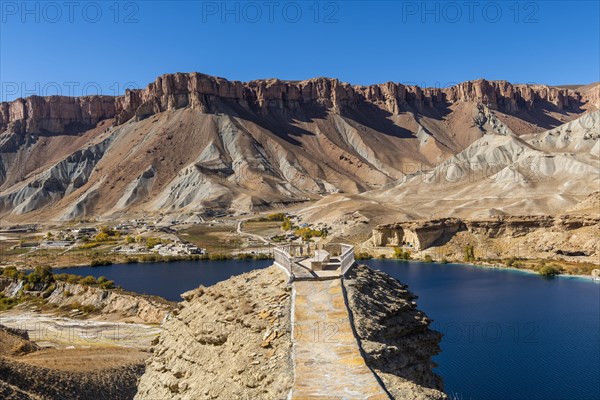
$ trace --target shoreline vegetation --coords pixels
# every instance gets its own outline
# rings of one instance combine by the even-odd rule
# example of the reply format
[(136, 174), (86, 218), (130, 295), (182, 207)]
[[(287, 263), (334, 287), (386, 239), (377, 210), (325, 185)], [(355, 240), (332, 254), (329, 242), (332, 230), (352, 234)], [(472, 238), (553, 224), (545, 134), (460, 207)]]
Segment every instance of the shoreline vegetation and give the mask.
[[(468, 265), (482, 268), (501, 269), (509, 269), (532, 273), (545, 277), (553, 277), (557, 276), (568, 277), (577, 277), (594, 280), (594, 276), (590, 273), (594, 269), (600, 269), (600, 266), (589, 263), (584, 263), (575, 267), (579, 272), (582, 268), (589, 270), (590, 274), (581, 273), (571, 273), (569, 268), (565, 268), (565, 264), (573, 268), (573, 263), (568, 263), (560, 260), (546, 259), (531, 259), (519, 258), (497, 259), (483, 259), (474, 257), (472, 249), (465, 250), (465, 260), (449, 259), (443, 257), (437, 260), (428, 254), (415, 258), (410, 251), (395, 246), (393, 257), (388, 257), (383, 254), (375, 256), (369, 252), (357, 252), (355, 256), (356, 260), (383, 259), (402, 261), (448, 264), (447, 263)], [(89, 267), (143, 263), (165, 263), (187, 261), (250, 261), (273, 260), (273, 255), (266, 253), (240, 253), (236, 254), (222, 253), (183, 255), (162, 255), (153, 253), (136, 256), (115, 257), (95, 258), (88, 262), (79, 264), (75, 264), (52, 267), (52, 270), (67, 270), (72, 268)], [(19, 269), (19, 271), (33, 271), (33, 268)]]
[[(176, 237), (133, 235), (115, 228), (105, 225), (98, 227), (96, 235), (84, 236), (81, 243), (75, 243), (66, 249), (39, 249), (20, 254), (16, 258), (24, 256), (19, 262), (14, 264), (19, 271), (32, 271), (36, 268), (49, 266), (54, 270), (84, 267), (98, 267), (119, 264), (154, 263), (164, 263), (185, 261), (266, 260), (274, 260), (273, 253), (262, 249), (253, 252), (251, 247), (243, 251), (236, 241), (237, 246), (232, 246), (229, 240), (224, 240), (220, 237), (209, 237), (206, 232), (195, 235), (185, 231), (175, 233)], [(468, 244), (450, 256), (446, 251), (446, 256), (436, 253), (436, 249), (432, 248), (414, 253), (412, 248), (402, 247), (387, 247), (384, 254), (381, 249), (366, 249), (355, 253), (356, 260), (366, 260), (374, 258), (384, 258), (406, 261), (412, 260), (421, 262), (456, 263), (496, 269), (512, 269), (535, 273), (545, 277), (564, 276), (572, 276), (595, 280), (594, 270), (599, 271), (600, 265), (589, 262), (580, 262), (551, 259), (534, 259), (514, 257), (506, 258), (484, 258), (473, 245)], [(286, 235), (309, 242), (315, 238), (319, 240), (328, 236), (327, 227), (316, 229), (305, 224), (296, 225), (291, 217), (284, 213), (274, 213), (264, 216), (260, 216), (243, 221), (254, 235), (265, 237), (277, 230), (278, 234), (270, 235), (271, 242), (269, 246), (286, 239)], [(203, 253), (187, 254), (164, 254), (156, 250), (161, 246), (170, 246), (178, 240), (204, 248)], [(64, 237), (49, 230), (44, 237), (47, 241), (57, 237), (61, 240), (75, 240), (70, 236)], [(121, 246), (135, 252), (120, 252)], [(217, 239), (217, 243), (213, 241), (208, 239)]]
[[(55, 290), (57, 283), (62, 282), (100, 288), (104, 290), (114, 290), (144, 296), (140, 293), (125, 291), (113, 281), (104, 277), (84, 276), (60, 272), (71, 268), (108, 266), (114, 264), (109, 260), (96, 260), (90, 265), (73, 265), (54, 268), (46, 266), (37, 266), (33, 269), (18, 269), (14, 266), (0, 267), (0, 277), (16, 280), (23, 281), (22, 292), (19, 296), (12, 298), (0, 296), (0, 311), (6, 311), (25, 301), (33, 300), (42, 301), (46, 298)], [(410, 251), (400, 248), (394, 248), (393, 257), (387, 257), (382, 254), (375, 258), (369, 252), (357, 252), (355, 257), (357, 261), (376, 259), (403, 262), (415, 262), (464, 265), (472, 267), (494, 269), (519, 271), (524, 273), (535, 274), (544, 278), (578, 278), (595, 282), (594, 275), (573, 274), (565, 273), (565, 270), (556, 264), (556, 260), (532, 260), (511, 258), (507, 260), (483, 260), (472, 257), (473, 252), (469, 250), (464, 260), (448, 260), (444, 258), (437, 260), (428, 255), (421, 258), (413, 258)], [(131, 257), (124, 263), (115, 263), (120, 265), (136, 263), (152, 263), (190, 261), (220, 261), (233, 260), (237, 261), (266, 260), (272, 259), (271, 255), (265, 254), (242, 253), (237, 255), (229, 254), (166, 256), (153, 254), (136, 258)], [(93, 313), (98, 310), (84, 310), (86, 315)], [(34, 291), (37, 295), (33, 296)]]
[[(105, 277), (85, 276), (73, 274), (62, 273), (47, 266), (43, 267), (38, 266), (32, 271), (27, 273), (22, 270), (17, 270), (14, 266), (0, 268), (0, 280), (3, 284), (0, 291), (0, 312), (7, 311), (20, 304), (26, 303), (31, 304), (38, 308), (45, 308), (49, 310), (67, 312), (78, 310), (84, 318), (101, 313), (100, 309), (92, 305), (83, 305), (77, 301), (61, 305), (49, 304), (48, 299), (58, 290), (65, 299), (78, 295), (72, 292), (73, 288), (82, 287), (85, 293), (89, 287), (105, 292), (114, 292), (120, 295), (127, 295), (146, 299), (163, 304), (175, 304), (161, 296), (139, 293), (124, 289)], [(4, 290), (11, 287), (11, 281), (15, 291), (11, 294), (5, 294)]]
[[(438, 260), (427, 254), (420, 258), (414, 258), (409, 250), (406, 250), (399, 247), (394, 247), (394, 253), (393, 257), (387, 257), (384, 253), (376, 257), (368, 252), (358, 252), (355, 256), (356, 260), (383, 259), (396, 260), (400, 262), (407, 262), (411, 261), (416, 262), (448, 264), (448, 263), (466, 265), (481, 268), (514, 270), (538, 275), (546, 278), (561, 277), (583, 278), (589, 280), (595, 280), (593, 275), (591, 274), (594, 269), (600, 269), (600, 266), (589, 263), (583, 263), (574, 267), (572, 263), (565, 262), (560, 260), (546, 259), (529, 259), (512, 257), (507, 259), (486, 259), (476, 258), (472, 247), (465, 248), (465, 253), (464, 260), (449, 259), (442, 257)], [(570, 273), (573, 267), (580, 272), (582, 268), (589, 270), (589, 274), (579, 273)]]
[[(547, 278), (559, 277), (568, 278), (580, 278), (594, 281), (594, 275), (576, 274), (568, 273), (558, 265), (556, 260), (528, 259), (486, 260), (471, 260), (467, 261), (442, 259), (437, 260), (426, 254), (423, 258), (412, 258), (410, 251), (401, 251), (393, 257), (380, 256), (376, 257), (366, 252), (360, 252), (356, 254), (356, 261), (363, 261), (373, 259), (384, 259), (392, 261), (467, 265), (472, 267), (494, 269), (519, 271), (537, 275)], [(56, 271), (85, 267), (99, 267), (113, 265), (120, 265), (140, 263), (165, 263), (187, 261), (249, 261), (274, 260), (271, 254), (260, 254), (242, 253), (237, 255), (227, 254), (172, 256), (153, 255), (137, 257), (131, 257), (123, 262), (112, 262), (108, 260), (98, 260), (89, 264), (64, 266), (51, 268)], [(61, 275), (72, 276), (80, 276), (69, 274), (58, 274), (58, 280), (63, 280)], [(23, 273), (34, 270), (29, 269), (19, 269), (18, 271)], [(532, 266), (526, 269), (525, 265)]]

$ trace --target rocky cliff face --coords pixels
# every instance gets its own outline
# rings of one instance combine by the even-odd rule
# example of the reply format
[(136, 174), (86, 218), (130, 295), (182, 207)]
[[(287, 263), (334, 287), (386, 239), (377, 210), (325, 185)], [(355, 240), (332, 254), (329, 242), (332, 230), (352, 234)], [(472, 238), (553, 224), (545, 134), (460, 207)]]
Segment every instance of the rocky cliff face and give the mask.
[(544, 103), (551, 104), (559, 110), (574, 108), (580, 105), (582, 98), (581, 94), (571, 90), (535, 84), (531, 85), (521, 84), (514, 85), (506, 81), (496, 81), (479, 80), (465, 82), (443, 90), (444, 98), (450, 102), (459, 101), (469, 101), (481, 103), (494, 110), (499, 110), (512, 113), (522, 110), (532, 111), (535, 107), (544, 108)]
[(447, 240), (458, 231), (466, 228), (464, 223), (458, 219), (454, 218), (445, 218), (445, 219), (400, 223), (378, 226), (372, 233), (371, 241), (374, 246), (396, 246), (409, 245), (416, 250), (422, 250), (427, 248), (438, 241)]
[(46, 97), (32, 96), (25, 99), (18, 99), (12, 102), (0, 102), (0, 132), (7, 130), (20, 134), (29, 133), (50, 134), (75, 133), (93, 127), (100, 121), (114, 117), (115, 113), (115, 98), (110, 96), (95, 96), (77, 97), (55, 96)]
[(472, 234), (481, 235), (487, 238), (518, 237), (540, 230), (567, 231), (600, 224), (600, 218), (596, 216), (575, 216), (563, 215), (558, 217), (546, 216), (505, 216), (496, 218), (477, 220), (462, 220), (455, 218), (447, 218), (436, 220), (429, 220), (381, 225), (373, 229), (370, 241), (373, 246), (400, 246), (404, 244), (411, 244), (414, 249), (418, 251), (426, 249), (434, 245), (441, 245), (448, 241), (459, 231), (467, 231)]
[[(464, 246), (469, 245), (475, 248), (476, 256), (482, 258), (528, 258), (563, 259), (568, 261), (585, 262), (597, 264), (600, 246), (600, 216), (586, 214), (574, 215), (546, 216), (505, 216), (496, 218), (464, 220), (454, 219), (444, 219), (432, 221), (421, 221), (381, 225), (374, 229), (367, 246), (397, 246), (410, 243), (415, 251), (421, 251), (430, 248), (438, 248), (432, 254), (460, 260), (464, 257)], [(585, 208), (586, 213), (590, 210)]]
[(441, 334), (429, 329), (430, 320), (420, 311), (416, 309), (416, 296), (409, 292), (407, 287), (388, 275), (362, 265), (353, 268), (344, 280), (344, 285), (356, 332), (360, 340), (360, 344), (365, 354), (365, 360), (383, 382), (389, 393), (396, 399), (448, 399), (443, 392), (443, 383), (441, 378), (431, 371), (436, 366), (430, 359), (441, 351), (439, 345)]
[(465, 82), (449, 88), (423, 88), (389, 82), (370, 86), (355, 86), (330, 78), (316, 78), (299, 82), (281, 81), (276, 79), (252, 81), (247, 83), (222, 79), (196, 73), (186, 74), (163, 75), (145, 89), (140, 91), (129, 91), (123, 99), (119, 99), (117, 110), (121, 114), (118, 120), (123, 121), (137, 112), (138, 116), (189, 106), (199, 108), (205, 112), (211, 110), (211, 102), (217, 98), (233, 100), (245, 107), (256, 107), (264, 113), (270, 110), (296, 110), (304, 105), (317, 104), (339, 113), (347, 109), (358, 108), (361, 102), (370, 102), (393, 114), (398, 114), (411, 106), (421, 111), (427, 107), (443, 107), (446, 103), (459, 102), (473, 102), (484, 103), (492, 108), (514, 112), (522, 108), (529, 110), (533, 109), (535, 103), (546, 102), (555, 106), (560, 110), (578, 106), (582, 95), (573, 91), (541, 85), (513, 85), (505, 81), (493, 81), (481, 80)]
[[(233, 81), (197, 73), (178, 73), (160, 76), (143, 90), (127, 90), (125, 95), (116, 97), (104, 96), (93, 96), (74, 98), (60, 96), (42, 97), (34, 96), (0, 104), (0, 132), (9, 129), (18, 133), (62, 133), (92, 127), (101, 120), (114, 118), (117, 125), (125, 122), (134, 117), (139, 119), (165, 111), (188, 107), (211, 113), (223, 111), (218, 101), (232, 102), (246, 109), (265, 114), (270, 112), (294, 113), (307, 106), (319, 106), (335, 113), (359, 109), (362, 104), (369, 103), (393, 115), (412, 110), (422, 111), (427, 108), (443, 108), (454, 102), (470, 102), (481, 103), (493, 109), (513, 113), (522, 110), (531, 111), (536, 107), (542, 109), (552, 106), (558, 111), (569, 109), (576, 112), (582, 101), (582, 95), (575, 91), (542, 85), (514, 85), (505, 81), (488, 81), (483, 79), (464, 82), (448, 88), (423, 88), (390, 82), (367, 86), (355, 86), (329, 78), (316, 78), (303, 81), (284, 81), (273, 79), (245, 82)], [(593, 96), (587, 95), (583, 100), (596, 100)]]
[(123, 212), (200, 211), (204, 208), (245, 211), (304, 201), (335, 192), (358, 193), (380, 188), (411, 175), (415, 170), (428, 169), (447, 161), (481, 138), (498, 134), (509, 138), (559, 126), (584, 112), (588, 101), (577, 92), (540, 85), (513, 85), (507, 82), (481, 80), (465, 82), (449, 88), (422, 88), (389, 82), (370, 86), (354, 86), (328, 77), (299, 81), (261, 80), (246, 82), (230, 81), (197, 73), (162, 75), (144, 89), (128, 91), (124, 96), (58, 97), (33, 97), (0, 104), (0, 214), (22, 220), (39, 211), (35, 218), (62, 220)]

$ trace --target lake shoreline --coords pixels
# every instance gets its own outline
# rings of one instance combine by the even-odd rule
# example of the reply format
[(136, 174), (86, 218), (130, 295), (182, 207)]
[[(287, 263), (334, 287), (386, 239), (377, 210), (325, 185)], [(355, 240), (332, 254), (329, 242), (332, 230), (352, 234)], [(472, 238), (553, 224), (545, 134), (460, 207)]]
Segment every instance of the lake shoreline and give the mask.
[[(95, 265), (85, 264), (61, 266), (57, 267), (52, 267), (53, 270), (68, 270), (78, 268), (97, 268), (115, 265), (155, 264), (160, 263), (167, 263), (190, 262), (196, 261), (200, 262), (229, 261), (250, 262), (258, 260), (253, 258), (243, 259), (230, 258), (216, 259), (203, 258), (195, 259), (190, 257), (181, 259), (167, 259), (152, 261), (141, 261), (126, 263), (114, 263), (103, 265)], [(481, 264), (465, 262), (448, 262), (447, 264), (471, 266), (472, 267), (497, 270), (519, 271), (524, 273), (537, 275), (543, 277), (536, 271), (531, 269), (492, 265)], [(600, 282), (600, 278), (594, 279), (593, 275), (565, 274), (558, 274), (554, 276), (546, 277), (547, 278), (580, 279), (593, 282)], [(390, 258), (386, 260), (402, 262), (424, 262), (421, 260), (407, 260)], [(358, 264), (367, 262), (377, 258), (363, 259), (355, 260)], [(23, 269), (23, 271), (30, 271), (30, 269)], [(434, 262), (442, 265), (445, 263)]]
[(469, 263), (448, 263), (450, 264), (472, 266), (472, 267), (483, 268), (487, 269), (500, 270), (519, 271), (524, 273), (537, 275), (541, 277), (548, 278), (579, 279), (586, 280), (594, 282), (599, 282), (591, 275), (564, 274), (559, 274), (552, 276), (546, 276), (541, 275), (536, 271), (531, 269), (519, 268), (504, 266), (497, 266), (481, 264)]
[[(363, 263), (368, 265), (368, 262), (372, 260), (385, 260), (401, 262), (416, 263), (427, 263), (443, 265), (449, 264), (450, 265), (460, 265), (479, 268), (483, 269), (500, 270), (517, 271), (538, 276), (547, 278), (580, 279), (593, 282), (600, 282), (600, 278), (596, 279), (591, 275), (569, 274), (563, 274), (563, 273), (552, 276), (545, 276), (541, 275), (535, 270), (524, 268), (519, 268), (504, 266), (482, 264), (467, 262), (450, 262), (442, 263), (438, 261), (433, 261), (429, 262), (418, 259), (412, 259), (408, 260), (396, 258), (384, 258), (382, 259), (373, 257), (369, 259), (362, 259), (356, 260), (359, 264)], [(554, 260), (544, 260), (549, 262)]]

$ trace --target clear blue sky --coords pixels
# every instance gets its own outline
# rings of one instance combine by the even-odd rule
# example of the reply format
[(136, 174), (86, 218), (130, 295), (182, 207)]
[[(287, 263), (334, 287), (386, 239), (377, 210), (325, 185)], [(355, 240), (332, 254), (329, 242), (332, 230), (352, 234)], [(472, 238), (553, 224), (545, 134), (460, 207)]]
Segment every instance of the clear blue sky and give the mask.
[(3, 101), (37, 92), (42, 95), (61, 94), (93, 94), (99, 89), (105, 94), (122, 93), (125, 86), (144, 87), (157, 76), (166, 73), (196, 71), (242, 81), (273, 77), (296, 80), (319, 76), (335, 77), (354, 84), (369, 84), (390, 81), (441, 87), (476, 78), (503, 79), (516, 83), (572, 84), (600, 81), (600, 10), (598, 1), (580, 2), (553, 1), (517, 2), (476, 1), (472, 7), (466, 1), (426, 3), (425, 10), (421, 1), (382, 2), (322, 1), (228, 2), (224, 8), (221, 1), (193, 1), (181, 2), (141, 1), (128, 2), (76, 1), (72, 9), (61, 0), (54, 2), (1, 1), (0, 68)]

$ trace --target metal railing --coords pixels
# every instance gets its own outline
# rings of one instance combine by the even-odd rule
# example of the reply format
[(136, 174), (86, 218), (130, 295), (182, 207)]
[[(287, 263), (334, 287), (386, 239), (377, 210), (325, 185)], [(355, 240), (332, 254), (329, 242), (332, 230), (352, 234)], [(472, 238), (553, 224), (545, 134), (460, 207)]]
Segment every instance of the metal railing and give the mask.
[(288, 277), (293, 277), (292, 268), (292, 263), (293, 261), (288, 252), (283, 248), (278, 247), (274, 249), (274, 264), (283, 269), (287, 273)]
[(274, 253), (275, 265), (284, 270), (290, 278), (294, 279), (293, 267), (294, 263), (305, 259), (311, 256), (312, 251), (320, 249), (328, 251), (333, 258), (337, 261), (327, 263), (336, 265), (338, 258), (339, 262), (340, 275), (344, 276), (354, 264), (355, 260), (354, 249), (352, 245), (336, 243), (329, 243), (322, 245), (300, 245), (292, 244), (279, 246), (274, 249)]
[(345, 276), (354, 263), (355, 262), (354, 247), (350, 245), (345, 244), (341, 244), (341, 248), (342, 252), (340, 259), (341, 259), (341, 276)]

